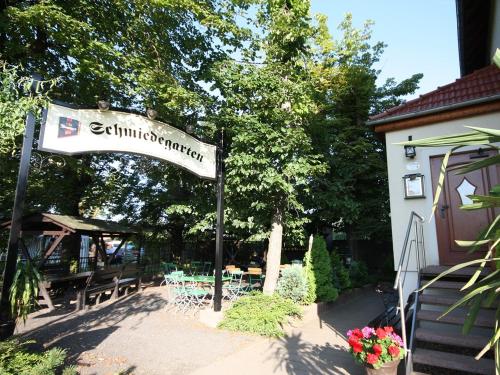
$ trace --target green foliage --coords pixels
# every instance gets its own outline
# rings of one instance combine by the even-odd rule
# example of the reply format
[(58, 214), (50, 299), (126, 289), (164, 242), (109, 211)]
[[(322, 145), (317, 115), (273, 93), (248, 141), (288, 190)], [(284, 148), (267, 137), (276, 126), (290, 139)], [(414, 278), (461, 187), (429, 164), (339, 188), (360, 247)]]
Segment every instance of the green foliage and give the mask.
[[(422, 289), (424, 289), (439, 279), (464, 267), (478, 265), (477, 269), (461, 290), (467, 292), (464, 296), (451, 306), (442, 314), (443, 316), (459, 307), (468, 307), (468, 312), (462, 330), (464, 334), (468, 334), (473, 326), (481, 306), (490, 307), (496, 306), (496, 323), (493, 335), (486, 345), (476, 357), (477, 360), (485, 354), (489, 349), (494, 349), (496, 366), (500, 369), (500, 306), (498, 302), (500, 291), (500, 270), (496, 270), (480, 280), (481, 273), (485, 268), (499, 261), (498, 255), (500, 247), (500, 215), (497, 215), (491, 223), (479, 233), (477, 239), (473, 241), (454, 240), (458, 245), (466, 248), (470, 248), (469, 252), (473, 252), (484, 246), (488, 246), (488, 250), (482, 258), (457, 265), (442, 273), (425, 285)], [(433, 214), (436, 209), (445, 180), (445, 175), (449, 157), (455, 151), (466, 146), (479, 146), (483, 145), (489, 148), (497, 149), (496, 145), (500, 140), (500, 131), (496, 129), (469, 127), (472, 132), (440, 137), (435, 137), (404, 143), (422, 147), (436, 147), (449, 146), (454, 147), (444, 156), (433, 206)], [(473, 203), (460, 206), (461, 210), (496, 209), (500, 208), (500, 185), (496, 185), (491, 190), (489, 195), (468, 195)], [(499, 166), (500, 160), (495, 153), (487, 158), (469, 164), (455, 171), (456, 174), (464, 174), (494, 165)]]
[(317, 52), (319, 63), (311, 67), (311, 78), (315, 83), (315, 97), (318, 109), (311, 119), (313, 144), (316, 151), (321, 154), (328, 167), (328, 173), (312, 180), (311, 187), (314, 192), (312, 201), (306, 197), (306, 207), (312, 209), (311, 219), (319, 230), (334, 223), (339, 223), (341, 230), (346, 232), (349, 238), (368, 239), (375, 235), (390, 237), (389, 204), (385, 145), (366, 124), (369, 116), (401, 103), (403, 96), (414, 92), (422, 75), (416, 75), (397, 84), (392, 78), (379, 88), (376, 84), (379, 73), (375, 66), (383, 54), (384, 44), (371, 42), (371, 23), (367, 22), (363, 28), (354, 28), (353, 18), (349, 13), (339, 26), (340, 39), (333, 40), (328, 30), (326, 17), (321, 15), (318, 19), (320, 32), (316, 34)]
[(308, 290), (306, 297), (303, 304), (311, 304), (315, 302), (317, 298), (316, 291), (316, 282), (315, 275), (313, 270), (312, 257), (312, 253), (310, 248), (306, 253), (303, 261), (304, 267), (304, 271), (306, 279)]
[[(307, 252), (304, 261), (306, 270), (307, 280), (310, 283), (309, 288), (313, 285), (315, 286), (314, 293), (316, 297), (316, 301), (327, 302), (334, 301), (338, 296), (338, 291), (333, 284), (333, 276), (331, 263), (329, 254), (326, 248), (326, 243), (322, 236), (315, 236), (313, 242), (311, 250)], [(307, 302), (311, 301), (313, 294), (311, 289), (306, 300)]]
[(239, 298), (224, 314), (224, 318), (219, 325), (220, 328), (236, 331), (254, 333), (265, 336), (272, 337), (279, 337), (284, 335), (283, 326), (289, 317), (301, 317), (302, 313), (300, 307), (291, 300), (282, 297), (276, 294), (270, 296), (264, 295), (259, 292), (255, 292), (249, 295)]
[(43, 90), (54, 86), (57, 81), (45, 82), (40, 82), (36, 88), (36, 92), (31, 93), (32, 80), (20, 66), (11, 66), (0, 59), (0, 153), (13, 153), (17, 147), (17, 140), (24, 130), (24, 124), (27, 112), (31, 111), (38, 117), (41, 112), (41, 106), (47, 102), (47, 94)]
[(32, 352), (27, 349), (27, 345), (32, 344), (33, 341), (20, 342), (16, 338), (0, 342), (0, 375), (53, 375), (61, 373), (61, 369), (63, 375), (77, 375), (76, 368), (71, 366), (62, 369), (66, 356), (66, 351), (59, 348), (53, 348), (44, 352)]
[(30, 261), (22, 262), (19, 258), (16, 268), (17, 268), (10, 291), (10, 300), (12, 317), (21, 317), (25, 322), (28, 315), (37, 304), (38, 294), (38, 285), (42, 278), (37, 269)]
[(289, 299), (297, 303), (304, 304), (308, 295), (308, 287), (305, 273), (303, 267), (299, 266), (292, 266), (282, 270), (282, 274), (278, 281), (276, 293), (284, 298)]
[(367, 265), (362, 261), (352, 261), (349, 269), (349, 273), (353, 288), (354, 287), (361, 287), (371, 282), (371, 278), (370, 278)]
[(333, 284), (337, 289), (342, 291), (351, 288), (351, 283), (349, 271), (343, 264), (341, 256), (336, 251), (332, 251), (331, 256), (330, 254), (332, 268), (333, 272)]

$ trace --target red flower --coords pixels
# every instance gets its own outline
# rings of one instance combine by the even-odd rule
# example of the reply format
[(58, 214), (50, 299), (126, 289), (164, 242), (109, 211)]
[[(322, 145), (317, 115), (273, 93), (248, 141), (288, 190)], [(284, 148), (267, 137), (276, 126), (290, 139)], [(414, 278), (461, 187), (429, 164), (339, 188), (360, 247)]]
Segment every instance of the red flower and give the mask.
[(355, 329), (353, 330), (351, 335), (358, 339), (359, 339), (363, 338), (363, 334), (361, 330), (359, 329)]
[(400, 353), (400, 349), (396, 346), (393, 345), (389, 346), (388, 351), (392, 357), (398, 357)]
[(381, 328), (377, 328), (376, 330), (376, 334), (379, 339), (384, 339), (387, 335), (386, 331), (385, 330)]
[(361, 342), (355, 337), (351, 336), (348, 341), (349, 345), (353, 348), (353, 351), (354, 353), (358, 353), (362, 352), (363, 347)]
[(374, 346), (373, 344), (373, 350), (375, 355), (379, 356), (382, 352), (382, 348), (379, 344), (375, 344)]
[(390, 326), (385, 326), (387, 327), (384, 327), (385, 332), (390, 333), (391, 333), (395, 330), (392, 329), (394, 328)]
[(375, 354), (368, 353), (367, 356), (366, 362), (369, 364), (373, 364), (372, 365), (378, 362), (379, 358), (379, 356)]

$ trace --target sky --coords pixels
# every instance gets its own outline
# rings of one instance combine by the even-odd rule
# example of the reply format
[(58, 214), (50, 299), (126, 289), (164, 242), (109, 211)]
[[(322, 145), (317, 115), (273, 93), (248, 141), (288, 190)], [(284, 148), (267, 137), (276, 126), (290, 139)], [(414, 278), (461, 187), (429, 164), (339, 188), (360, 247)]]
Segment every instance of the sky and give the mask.
[(328, 16), (330, 32), (335, 39), (339, 37), (337, 27), (347, 12), (352, 13), (354, 26), (361, 28), (366, 20), (374, 20), (372, 39), (374, 43), (381, 41), (388, 45), (376, 69), (382, 70), (378, 83), (382, 84), (386, 78), (394, 77), (398, 82), (416, 73), (424, 74), (417, 92), (406, 99), (410, 99), (434, 90), (438, 87), (452, 82), (460, 77), (458, 51), (455, 0), (426, 0), (420, 1), (396, 0), (311, 0), (312, 14), (321, 13)]

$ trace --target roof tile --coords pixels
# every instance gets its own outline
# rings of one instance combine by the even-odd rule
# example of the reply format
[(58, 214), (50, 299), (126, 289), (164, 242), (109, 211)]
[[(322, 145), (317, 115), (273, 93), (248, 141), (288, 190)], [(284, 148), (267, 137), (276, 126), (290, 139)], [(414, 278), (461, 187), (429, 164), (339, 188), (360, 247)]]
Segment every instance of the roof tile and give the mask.
[(393, 117), (409, 114), (415, 114), (417, 117), (419, 112), (445, 107), (449, 105), (468, 102), (469, 101), (488, 97), (500, 94), (500, 69), (494, 65), (490, 65), (461, 78), (452, 83), (439, 87), (435, 90), (422, 95), (418, 98), (409, 101), (399, 106), (391, 108), (384, 112), (370, 117), (370, 121), (384, 120), (388, 120)]

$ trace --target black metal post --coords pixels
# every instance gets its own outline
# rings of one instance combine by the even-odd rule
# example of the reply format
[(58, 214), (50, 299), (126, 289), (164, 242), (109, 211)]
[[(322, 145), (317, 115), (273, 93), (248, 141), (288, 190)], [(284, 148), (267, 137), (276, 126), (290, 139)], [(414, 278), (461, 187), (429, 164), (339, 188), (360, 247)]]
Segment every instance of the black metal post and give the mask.
[(20, 160), (19, 170), (15, 194), (10, 231), (9, 236), (7, 257), (3, 277), (3, 283), (0, 302), (1, 319), (0, 322), (6, 322), (15, 318), (10, 316), (9, 292), (11, 287), (16, 270), (16, 263), (18, 252), (19, 241), (24, 204), (26, 194), (34, 132), (35, 124), (35, 116), (31, 111), (27, 113), (26, 124)]
[(215, 269), (214, 301), (214, 311), (216, 312), (221, 311), (222, 303), (222, 274), (223, 252), (224, 213), (224, 135), (222, 130), (220, 137), (219, 144), (217, 148), (216, 164), (217, 172), (216, 170), (217, 178), (217, 209), (216, 240)]

